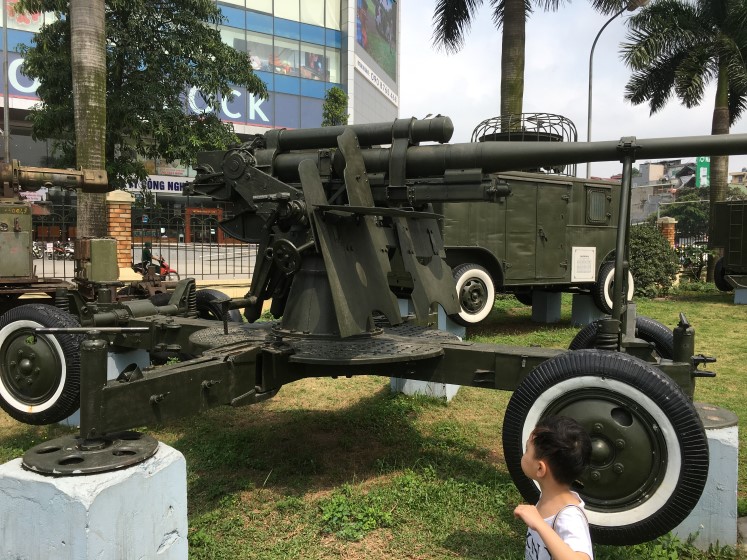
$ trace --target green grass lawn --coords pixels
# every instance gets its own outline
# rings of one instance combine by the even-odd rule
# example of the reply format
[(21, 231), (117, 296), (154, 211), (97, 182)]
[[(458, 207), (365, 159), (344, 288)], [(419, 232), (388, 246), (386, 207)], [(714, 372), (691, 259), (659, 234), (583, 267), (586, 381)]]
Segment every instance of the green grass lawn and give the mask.
[[(512, 510), (522, 500), (508, 476), (501, 453), (501, 428), (509, 393), (463, 387), (449, 405), (434, 399), (390, 395), (388, 378), (366, 378), (305, 380), (286, 386), (270, 401), (239, 409), (220, 409), (149, 433), (185, 454), (188, 470), (190, 559), (436, 559), (451, 558), (482, 559), (523, 558), (525, 526), (513, 518)], [(696, 351), (719, 357), (713, 367), (719, 377), (699, 381), (695, 398), (733, 410), (744, 421), (747, 384), (742, 371), (747, 357), (747, 306), (733, 306), (729, 294), (684, 292), (666, 299), (638, 301), (639, 312), (674, 327), (682, 310), (696, 329)], [(562, 319), (557, 325), (541, 326), (530, 322), (530, 310), (511, 297), (499, 300), (487, 324), (467, 333), (473, 340), (565, 348), (578, 329), (570, 327), (570, 297), (563, 296)], [(637, 547), (596, 547), (596, 559), (735, 558), (735, 550), (719, 549), (704, 554), (674, 539), (666, 537)], [(0, 463), (19, 456), (36, 442), (68, 432), (60, 427), (32, 427), (19, 424), (0, 413)], [(743, 500), (747, 474), (740, 451), (739, 489)], [(740, 450), (744, 450), (745, 426), (740, 425)]]

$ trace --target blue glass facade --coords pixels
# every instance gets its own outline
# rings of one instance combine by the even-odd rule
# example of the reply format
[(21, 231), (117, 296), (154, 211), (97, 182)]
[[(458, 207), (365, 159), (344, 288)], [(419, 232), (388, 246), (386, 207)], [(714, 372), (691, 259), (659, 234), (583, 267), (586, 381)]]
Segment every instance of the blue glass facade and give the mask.
[[(224, 100), (220, 112), (223, 119), (239, 125), (258, 125), (264, 127), (283, 127), (294, 128), (321, 125), (323, 99), (327, 90), (334, 86), (342, 87), (341, 58), (340, 50), (342, 39), (340, 30), (315, 24), (326, 19), (339, 26), (340, 7), (339, 0), (317, 0), (307, 5), (297, 4), (295, 13), (287, 7), (295, 5), (293, 0), (274, 8), (276, 13), (261, 10), (263, 2), (254, 0), (228, 0), (217, 3), (225, 19), (219, 29), (224, 41), (238, 50), (249, 53), (255, 73), (267, 84), (270, 99), (262, 100), (248, 94), (244, 88), (236, 87), (232, 101)], [(17, 51), (19, 44), (31, 44), (34, 32), (42, 25), (44, 15), (39, 15), (28, 20), (10, 18), (7, 31), (9, 57), (9, 92), (11, 97), (35, 100), (38, 85), (21, 74), (20, 69), (22, 61)], [(199, 112), (203, 110), (197, 92), (193, 91), (188, 94), (188, 111)], [(336, 20), (329, 16), (331, 10), (337, 10)], [(312, 3), (318, 13), (309, 13)], [(290, 17), (278, 17), (277, 10)]]

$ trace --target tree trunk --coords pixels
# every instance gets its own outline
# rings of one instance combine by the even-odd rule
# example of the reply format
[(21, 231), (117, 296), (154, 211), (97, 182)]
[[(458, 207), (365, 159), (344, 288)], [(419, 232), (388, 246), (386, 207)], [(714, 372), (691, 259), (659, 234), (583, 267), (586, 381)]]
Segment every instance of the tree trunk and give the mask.
[[(71, 0), (70, 5), (72, 76), (75, 118), (76, 160), (78, 167), (93, 169), (103, 169), (105, 165), (106, 118), (106, 62), (105, 39), (105, 7), (104, 0)], [(90, 194), (77, 191), (77, 237), (102, 237), (108, 234), (105, 194)]]
[[(728, 188), (728, 155), (722, 156), (712, 156), (710, 162), (709, 239), (714, 238), (713, 234), (715, 203), (726, 200)], [(729, 134), (728, 85), (727, 69), (724, 63), (720, 62), (715, 104), (712, 123), (712, 135)], [(706, 278), (707, 281), (713, 281), (713, 273), (716, 259), (709, 257), (709, 261)]]
[(523, 107), (524, 74), (526, 13), (525, 0), (505, 0), (502, 42), (500, 115), (506, 115), (522, 113)]

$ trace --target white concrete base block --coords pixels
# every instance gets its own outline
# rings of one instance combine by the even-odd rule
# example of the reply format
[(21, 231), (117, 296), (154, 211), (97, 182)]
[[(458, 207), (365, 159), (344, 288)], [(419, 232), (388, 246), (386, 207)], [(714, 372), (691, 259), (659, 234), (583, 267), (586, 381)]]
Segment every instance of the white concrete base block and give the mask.
[(535, 322), (549, 324), (559, 322), (561, 314), (561, 292), (546, 292), (538, 290), (533, 290), (532, 309), (531, 321)]
[(592, 296), (588, 294), (579, 294), (572, 295), (572, 307), (571, 324), (576, 327), (582, 327), (597, 320), (605, 317), (605, 315), (596, 305)]
[(743, 305), (747, 304), (747, 289), (734, 289), (734, 303), (737, 304)]
[(703, 403), (696, 403), (696, 407), (706, 428), (710, 456), (708, 477), (704, 491), (692, 513), (672, 532), (685, 542), (689, 535), (698, 533), (693, 544), (702, 550), (707, 550), (709, 545), (736, 546), (737, 540), (738, 436), (737, 417), (732, 413), (716, 406)]
[[(119, 347), (110, 347), (107, 357), (107, 380), (111, 380), (116, 379), (123, 370), (132, 364), (138, 365), (142, 370), (150, 365), (150, 355), (145, 349), (127, 349)], [(79, 410), (58, 424), (75, 428), (80, 426), (80, 411)]]
[[(418, 394), (438, 398), (442, 398), (449, 402), (457, 393), (460, 386), (451, 384), (411, 380), (392, 377), (390, 380), (390, 391), (410, 395)], [(461, 341), (466, 335), (466, 328), (452, 321), (439, 305), (438, 312), (438, 328), (457, 335)], [(399, 302), (401, 314), (406, 315), (405, 311), (409, 310), (409, 300), (404, 300), (400, 299)]]
[(43, 476), (22, 468), (20, 458), (0, 466), (0, 558), (32, 560), (40, 559), (69, 560), (132, 559), (186, 560), (188, 556), (186, 461), (181, 453), (161, 443), (155, 455), (146, 461), (129, 468), (102, 474), (66, 477)]

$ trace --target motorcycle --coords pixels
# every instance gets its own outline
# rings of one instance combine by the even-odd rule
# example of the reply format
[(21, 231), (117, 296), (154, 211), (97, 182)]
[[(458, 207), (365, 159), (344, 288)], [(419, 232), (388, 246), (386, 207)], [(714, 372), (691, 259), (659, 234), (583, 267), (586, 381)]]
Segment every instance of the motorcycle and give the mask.
[(43, 258), (44, 245), (43, 243), (38, 241), (34, 241), (32, 244), (32, 254), (35, 259), (39, 259)]
[(69, 241), (63, 244), (61, 241), (54, 241), (50, 249), (47, 250), (47, 259), (66, 260), (74, 260), (74, 247)]
[[(168, 265), (163, 256), (159, 256), (154, 260), (157, 260), (160, 266), (159, 276), (161, 281), (178, 281), (180, 278), (179, 273)], [(147, 272), (146, 267), (146, 263), (141, 262), (137, 263), (133, 263), (131, 266), (134, 271), (145, 276)]]

